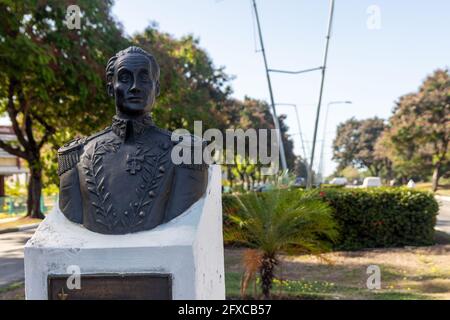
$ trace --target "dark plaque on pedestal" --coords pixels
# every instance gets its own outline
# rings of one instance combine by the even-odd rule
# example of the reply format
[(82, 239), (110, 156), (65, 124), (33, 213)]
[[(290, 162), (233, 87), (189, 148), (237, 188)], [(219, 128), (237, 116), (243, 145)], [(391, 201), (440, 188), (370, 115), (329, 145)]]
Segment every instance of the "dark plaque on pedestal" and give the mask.
[[(48, 278), (48, 299), (51, 300), (172, 300), (172, 283), (170, 274), (89, 274), (87, 275), (81, 275), (80, 285), (80, 289), (69, 289), (67, 285), (67, 279), (73, 275), (50, 275)], [(70, 279), (68, 283), (72, 283)]]

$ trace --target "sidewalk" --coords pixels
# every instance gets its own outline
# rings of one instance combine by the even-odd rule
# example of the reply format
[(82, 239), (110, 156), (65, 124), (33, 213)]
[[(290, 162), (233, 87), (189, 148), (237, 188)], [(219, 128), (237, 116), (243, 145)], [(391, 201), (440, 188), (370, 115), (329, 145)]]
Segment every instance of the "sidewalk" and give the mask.
[(435, 195), (435, 197), (437, 200), (446, 201), (450, 202), (450, 196)]
[(439, 214), (437, 218), (436, 230), (439, 230), (448, 233), (446, 234), (450, 234), (450, 197), (446, 196), (440, 196), (436, 195), (435, 197), (439, 204)]
[[(0, 234), (22, 231), (31, 229), (37, 227), (41, 221), (38, 219), (26, 219), (23, 217), (13, 217), (11, 218), (5, 218), (0, 220)], [(24, 219), (25, 221), (21, 221), (19, 220)], [(29, 220), (29, 222), (27, 221), (26, 220)]]

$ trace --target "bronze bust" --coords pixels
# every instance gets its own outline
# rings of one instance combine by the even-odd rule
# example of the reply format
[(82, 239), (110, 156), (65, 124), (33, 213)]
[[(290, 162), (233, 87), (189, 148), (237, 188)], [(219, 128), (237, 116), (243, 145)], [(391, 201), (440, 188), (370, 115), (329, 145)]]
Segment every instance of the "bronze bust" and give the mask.
[(150, 111), (160, 90), (159, 83), (160, 69), (154, 57), (139, 47), (130, 47), (119, 52), (108, 61), (106, 72), (108, 94), (115, 98), (116, 114), (113, 118), (111, 126), (88, 137), (76, 139), (66, 144), (58, 150), (58, 172), (60, 179), (60, 189), (59, 208), (70, 221), (82, 224), (91, 231), (106, 234), (123, 234), (151, 229), (174, 218), (184, 212), (204, 194), (207, 185), (208, 175), (207, 165), (187, 163), (175, 164), (171, 159), (171, 151), (179, 141), (172, 138), (172, 133), (155, 126), (150, 115)]

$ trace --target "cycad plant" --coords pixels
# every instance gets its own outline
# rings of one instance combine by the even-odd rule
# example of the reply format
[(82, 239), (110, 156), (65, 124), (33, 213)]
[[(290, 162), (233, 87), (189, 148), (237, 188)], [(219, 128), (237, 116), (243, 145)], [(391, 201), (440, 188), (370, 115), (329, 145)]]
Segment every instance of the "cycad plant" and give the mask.
[(270, 298), (270, 292), (274, 278), (275, 267), (279, 264), (278, 254), (299, 252), (316, 254), (326, 251), (338, 235), (335, 222), (332, 217), (331, 208), (319, 197), (317, 192), (311, 191), (279, 189), (261, 193), (252, 192), (236, 196), (238, 208), (230, 211), (228, 217), (234, 226), (225, 232), (225, 238), (261, 251), (259, 269), (262, 292), (266, 298)]

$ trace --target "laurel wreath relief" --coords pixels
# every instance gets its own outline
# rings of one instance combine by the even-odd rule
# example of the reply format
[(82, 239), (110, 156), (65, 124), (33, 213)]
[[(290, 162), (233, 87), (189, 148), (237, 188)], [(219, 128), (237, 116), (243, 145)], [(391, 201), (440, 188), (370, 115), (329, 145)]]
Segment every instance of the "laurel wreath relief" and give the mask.
[(122, 214), (118, 214), (113, 205), (113, 200), (110, 192), (105, 187), (105, 174), (103, 164), (103, 158), (106, 153), (115, 153), (120, 149), (121, 142), (114, 139), (102, 140), (104, 141), (95, 142), (92, 154), (86, 154), (82, 167), (85, 171), (87, 187), (88, 191), (98, 200), (91, 203), (95, 210), (95, 222), (104, 226), (110, 231), (120, 223), (123, 227), (135, 227), (143, 223), (149, 208), (157, 194), (157, 190), (160, 186), (159, 180), (161, 180), (166, 170), (167, 156), (168, 150), (161, 152), (155, 152), (157, 148), (143, 149), (142, 143), (137, 143), (137, 147), (134, 156), (143, 158), (140, 175), (140, 182), (135, 189), (136, 201), (129, 201), (129, 210), (125, 210)]
[(85, 171), (87, 187), (88, 191), (95, 195), (99, 201), (97, 202), (93, 201), (91, 204), (96, 208), (95, 211), (96, 216), (95, 219), (96, 222), (105, 226), (110, 230), (118, 224), (119, 220), (117, 217), (117, 213), (112, 205), (110, 192), (106, 191), (104, 184), (105, 176), (103, 175), (104, 169), (102, 161), (104, 154), (117, 151), (120, 147), (121, 142), (113, 139), (109, 139), (98, 142), (98, 141), (94, 143), (93, 151), (92, 155), (88, 153), (85, 157), (85, 160), (82, 166)]

